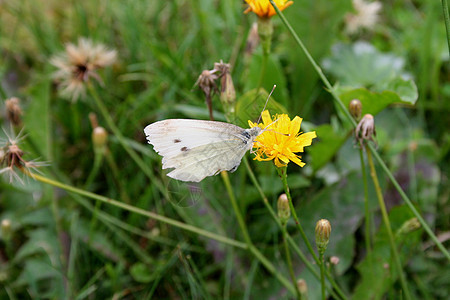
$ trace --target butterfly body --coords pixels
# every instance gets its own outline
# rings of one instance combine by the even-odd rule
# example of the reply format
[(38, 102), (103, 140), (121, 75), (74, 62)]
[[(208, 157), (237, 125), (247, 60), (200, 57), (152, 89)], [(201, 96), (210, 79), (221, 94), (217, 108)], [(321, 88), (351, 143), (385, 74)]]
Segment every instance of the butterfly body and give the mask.
[(174, 168), (171, 172), (166, 175), (178, 180), (185, 181), (199, 182), (206, 177), (215, 175), (223, 171), (235, 171), (239, 165), (243, 156), (253, 147), (253, 143), (255, 139), (262, 131), (260, 127), (255, 127), (248, 129), (244, 129), (238, 126), (232, 124), (214, 121), (197, 120), (187, 119), (169, 119), (150, 124), (144, 129), (148, 142), (154, 146), (155, 151), (163, 157), (162, 162), (163, 169)]

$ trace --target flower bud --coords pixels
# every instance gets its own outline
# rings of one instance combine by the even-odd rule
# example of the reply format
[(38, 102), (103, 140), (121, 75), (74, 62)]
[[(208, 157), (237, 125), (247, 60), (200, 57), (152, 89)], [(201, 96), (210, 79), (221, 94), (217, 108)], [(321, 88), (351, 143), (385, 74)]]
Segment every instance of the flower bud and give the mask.
[(299, 279), (297, 282), (297, 287), (302, 297), (300, 298), (303, 299), (307, 299), (307, 296), (308, 290), (306, 281), (303, 279)]
[(336, 265), (338, 264), (340, 260), (339, 257), (335, 256), (331, 256), (330, 258), (330, 262), (332, 265)]
[(0, 228), (1, 236), (4, 241), (8, 241), (11, 237), (12, 233), (11, 226), (11, 221), (8, 219), (3, 219), (1, 223)]
[(359, 99), (353, 99), (349, 104), (349, 109), (350, 113), (354, 118), (355, 120), (359, 120), (361, 115), (362, 109), (362, 105)]
[(328, 244), (331, 231), (331, 226), (329, 221), (325, 219), (321, 219), (316, 223), (315, 232), (316, 244), (319, 251), (323, 253), (326, 249)]
[(290, 217), (291, 213), (289, 203), (289, 201), (286, 195), (284, 193), (280, 195), (277, 202), (278, 213), (278, 217), (279, 217), (281, 222), (283, 225), (286, 224)]
[(403, 224), (399, 230), (398, 229), (397, 234), (401, 235), (405, 235), (417, 230), (421, 227), (421, 225), (417, 218), (412, 218), (403, 223)]
[(11, 97), (13, 98), (10, 98), (5, 101), (6, 111), (6, 116), (7, 118), (13, 125), (18, 126), (21, 124), (21, 117), (23, 113), (19, 103), (19, 99), (15, 97)]
[(364, 141), (374, 141), (373, 137), (376, 136), (376, 132), (374, 122), (374, 117), (370, 114), (366, 114), (361, 120), (357, 126), (355, 132), (356, 139), (359, 141), (360, 145), (362, 145)]
[(105, 148), (107, 141), (108, 137), (108, 133), (107, 132), (103, 127), (99, 126), (97, 127), (95, 127), (92, 133), (92, 140), (94, 147), (94, 149), (98, 150), (102, 150)]

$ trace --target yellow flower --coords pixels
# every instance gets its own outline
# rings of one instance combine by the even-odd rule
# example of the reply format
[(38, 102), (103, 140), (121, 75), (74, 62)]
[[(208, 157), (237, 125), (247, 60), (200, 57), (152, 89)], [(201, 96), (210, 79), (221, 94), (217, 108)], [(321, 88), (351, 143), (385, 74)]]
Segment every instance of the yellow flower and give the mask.
[[(245, 0), (249, 6), (244, 12), (245, 13), (252, 11), (256, 14), (261, 18), (269, 18), (276, 14), (276, 12), (269, 1), (270, 0)], [(274, 2), (278, 8), (282, 11), (289, 6), (293, 4), (293, 1), (279, 0), (274, 0)]]
[(274, 160), (275, 165), (278, 167), (282, 167), (287, 165), (291, 161), (302, 167), (306, 164), (300, 160), (300, 156), (295, 153), (303, 152), (304, 147), (311, 145), (312, 139), (316, 137), (316, 131), (304, 133), (299, 132), (302, 118), (296, 116), (292, 121), (287, 114), (276, 115), (272, 120), (268, 110), (265, 110), (262, 114), (262, 121), (264, 122), (259, 124), (249, 121), (250, 128), (258, 126), (264, 130), (255, 140), (253, 147), (255, 150), (256, 155), (255, 160), (264, 161)]

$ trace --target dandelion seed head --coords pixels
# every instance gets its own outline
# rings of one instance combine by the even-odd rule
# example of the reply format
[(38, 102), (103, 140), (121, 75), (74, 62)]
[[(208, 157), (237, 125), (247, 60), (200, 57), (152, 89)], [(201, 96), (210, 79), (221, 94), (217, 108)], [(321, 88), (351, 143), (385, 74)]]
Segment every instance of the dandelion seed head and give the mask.
[(50, 63), (55, 66), (58, 70), (53, 73), (53, 77), (59, 84), (61, 97), (70, 98), (75, 101), (79, 98), (84, 96), (86, 92), (86, 82), (93, 78), (102, 85), (102, 80), (96, 71), (114, 63), (117, 58), (117, 54), (116, 50), (112, 50), (101, 44), (94, 44), (91, 40), (84, 38), (80, 38), (77, 45), (70, 43), (65, 46), (65, 51), (54, 56), (50, 59)]

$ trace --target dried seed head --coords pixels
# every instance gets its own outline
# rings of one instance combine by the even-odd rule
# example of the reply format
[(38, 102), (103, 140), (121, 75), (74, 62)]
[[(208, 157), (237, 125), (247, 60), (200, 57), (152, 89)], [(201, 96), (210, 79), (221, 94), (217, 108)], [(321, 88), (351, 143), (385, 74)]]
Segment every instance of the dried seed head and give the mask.
[(349, 110), (354, 119), (358, 121), (360, 118), (362, 110), (362, 105), (359, 99), (353, 99), (349, 104)]
[(325, 219), (320, 219), (316, 224), (315, 230), (316, 244), (319, 251), (320, 252), (324, 252), (326, 249), (329, 241), (331, 230), (331, 226), (329, 221)]
[(9, 175), (9, 181), (11, 182), (15, 179), (23, 183), (22, 179), (18, 176), (15, 170), (17, 169), (28, 172), (32, 176), (33, 174), (31, 170), (39, 172), (37, 168), (46, 164), (34, 161), (28, 161), (23, 158), (24, 152), (19, 146), (19, 143), (22, 138), (20, 137), (15, 137), (13, 134), (9, 135), (5, 132), (7, 136), (7, 140), (3, 140), (0, 146), (0, 174), (4, 174)]
[(374, 122), (374, 117), (370, 114), (366, 114), (361, 120), (357, 126), (355, 132), (356, 139), (358, 140), (361, 146), (362, 146), (363, 142), (366, 141), (374, 141), (373, 137), (376, 136), (376, 132)]
[(278, 213), (278, 217), (279, 217), (282, 224), (286, 224), (290, 217), (291, 213), (288, 199), (286, 193), (285, 195), (284, 193), (280, 195), (277, 202)]
[(94, 44), (90, 39), (80, 38), (77, 45), (67, 43), (65, 51), (51, 58), (50, 63), (57, 67), (58, 69), (53, 75), (54, 79), (59, 82), (61, 90), (61, 95), (64, 97), (70, 98), (74, 101), (85, 94), (86, 87), (85, 84), (92, 77), (102, 84), (102, 80), (96, 71), (114, 63), (117, 57), (117, 52), (114, 50), (110, 50), (101, 44)]
[(21, 124), (21, 117), (23, 113), (21, 108), (19, 99), (15, 97), (11, 97), (13, 98), (10, 98), (5, 101), (6, 111), (6, 116), (9, 121), (14, 125), (16, 126), (20, 126)]
[(195, 84), (199, 86), (203, 91), (207, 97), (211, 97), (212, 93), (218, 90), (215, 81), (218, 77), (217, 74), (215, 74), (217, 70), (213, 69), (215, 70), (206, 70), (202, 71)]

